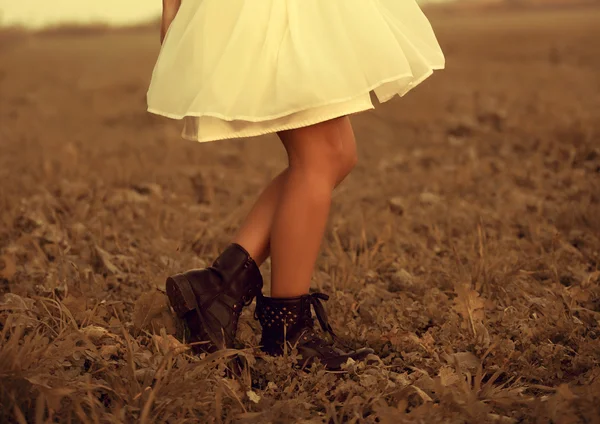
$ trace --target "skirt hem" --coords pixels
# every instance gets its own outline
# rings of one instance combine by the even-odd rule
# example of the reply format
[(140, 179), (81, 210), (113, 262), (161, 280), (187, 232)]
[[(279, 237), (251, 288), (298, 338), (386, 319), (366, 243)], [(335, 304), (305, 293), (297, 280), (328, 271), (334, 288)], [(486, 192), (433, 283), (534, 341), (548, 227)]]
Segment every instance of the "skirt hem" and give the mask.
[[(340, 103), (351, 100), (361, 95), (368, 93), (385, 84), (404, 78), (413, 76), (413, 74), (404, 73), (400, 75), (379, 81), (366, 90), (358, 94), (314, 104), (307, 106), (303, 106), (277, 114), (265, 116), (257, 117), (244, 116), (240, 115), (234, 116), (228, 116), (215, 112), (189, 112), (183, 115), (162, 111), (148, 106), (147, 111), (154, 114), (164, 116), (171, 119), (181, 120), (187, 116), (196, 117), (212, 117), (226, 121), (234, 121), (238, 120), (250, 122), (260, 122), (272, 120), (284, 117), (301, 111)], [(396, 92), (378, 101), (384, 102), (392, 98), (396, 95), (403, 96), (434, 73), (432, 71), (444, 69), (445, 65), (435, 65), (430, 67), (430, 71), (407, 84), (407, 89), (403, 92)]]
[(329, 115), (323, 114), (312, 118), (294, 122), (274, 127), (267, 128), (263, 127), (259, 127), (253, 130), (248, 130), (237, 133), (224, 133), (218, 136), (198, 137), (191, 137), (186, 134), (184, 129), (181, 134), (182, 138), (189, 141), (204, 142), (208, 142), (228, 139), (232, 139), (254, 137), (274, 133), (281, 131), (295, 129), (312, 125), (322, 122), (351, 114), (357, 113), (368, 110), (375, 109), (374, 105), (371, 103), (357, 108), (351, 108), (347, 110), (334, 112)]

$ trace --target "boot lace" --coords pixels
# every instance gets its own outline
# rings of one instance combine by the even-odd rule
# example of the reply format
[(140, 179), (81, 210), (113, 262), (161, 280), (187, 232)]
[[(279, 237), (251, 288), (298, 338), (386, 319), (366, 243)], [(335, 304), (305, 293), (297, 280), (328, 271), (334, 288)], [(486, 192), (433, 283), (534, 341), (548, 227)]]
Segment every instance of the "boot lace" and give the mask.
[[(305, 332), (304, 341), (310, 340), (323, 347), (328, 347), (337, 342), (338, 343), (346, 348), (353, 349), (337, 336), (329, 322), (327, 314), (322, 301), (326, 301), (329, 300), (329, 295), (320, 292), (309, 294), (308, 300), (313, 307), (315, 314), (320, 325), (324, 332), (328, 333), (331, 337), (333, 343), (329, 343), (321, 338), (312, 330), (306, 333)], [(333, 354), (335, 352), (331, 349), (330, 349)]]
[(318, 321), (320, 325), (324, 332), (329, 333), (334, 341), (338, 339), (329, 322), (327, 314), (322, 302), (322, 300), (326, 301), (329, 300), (329, 296), (327, 294), (316, 292), (308, 295), (308, 300), (310, 304), (313, 308)]

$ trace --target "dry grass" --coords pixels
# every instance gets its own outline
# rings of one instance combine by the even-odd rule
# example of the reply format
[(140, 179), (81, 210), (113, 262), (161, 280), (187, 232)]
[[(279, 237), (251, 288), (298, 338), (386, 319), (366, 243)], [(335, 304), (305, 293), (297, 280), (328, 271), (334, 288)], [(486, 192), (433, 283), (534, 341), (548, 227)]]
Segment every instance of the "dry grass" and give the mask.
[[(65, 33), (63, 37), (31, 36), (24, 43), (3, 45), (0, 54), (0, 230), (0, 421), (5, 422), (303, 422), (439, 422), (554, 423), (598, 422), (600, 394), (600, 97), (600, 58), (595, 47), (599, 10), (488, 15), (435, 15), (434, 23), (448, 58), (448, 67), (407, 97), (353, 117), (361, 163), (337, 192), (313, 286), (333, 295), (327, 306), (334, 328), (353, 345), (373, 347), (377, 354), (366, 363), (349, 364), (344, 373), (327, 373), (318, 365), (307, 374), (290, 370), (290, 358), (265, 358), (255, 349), (260, 328), (246, 309), (238, 336), (248, 349), (196, 358), (177, 340), (182, 334), (161, 293), (167, 274), (208, 263), (224, 247), (261, 187), (284, 167), (284, 153), (273, 136), (200, 145), (179, 140), (179, 124), (145, 113), (145, 92), (158, 47), (158, 34), (103, 32), (84, 38)], [(239, 378), (225, 372), (229, 357), (243, 357), (246, 371)], [(269, 262), (262, 269), (269, 280)]]

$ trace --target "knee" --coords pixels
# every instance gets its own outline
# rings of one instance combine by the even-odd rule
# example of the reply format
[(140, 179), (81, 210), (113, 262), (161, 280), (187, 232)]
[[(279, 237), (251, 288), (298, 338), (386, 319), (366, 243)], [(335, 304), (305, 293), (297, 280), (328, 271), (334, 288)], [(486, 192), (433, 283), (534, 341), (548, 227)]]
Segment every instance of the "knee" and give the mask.
[(358, 161), (356, 147), (353, 143), (346, 143), (335, 140), (322, 140), (322, 143), (316, 148), (304, 155), (296, 161), (289, 161), (292, 167), (295, 165), (302, 168), (307, 171), (320, 175), (328, 179), (336, 185), (348, 175), (356, 165)]
[(340, 180), (344, 178), (354, 169), (358, 162), (358, 157), (356, 145), (355, 143), (348, 143), (348, 145), (344, 147), (344, 151), (340, 158), (339, 171), (338, 178), (339, 176)]
[(331, 169), (335, 169), (335, 184), (337, 185), (343, 181), (351, 172), (356, 166), (358, 161), (358, 157), (356, 144), (353, 139), (346, 139), (341, 144), (336, 146), (335, 152), (330, 155), (330, 159)]
[(348, 118), (328, 121), (323, 123), (290, 131), (280, 135), (288, 154), (289, 162), (291, 168), (301, 169), (328, 179), (336, 185), (348, 175), (356, 165), (358, 160), (356, 143)]

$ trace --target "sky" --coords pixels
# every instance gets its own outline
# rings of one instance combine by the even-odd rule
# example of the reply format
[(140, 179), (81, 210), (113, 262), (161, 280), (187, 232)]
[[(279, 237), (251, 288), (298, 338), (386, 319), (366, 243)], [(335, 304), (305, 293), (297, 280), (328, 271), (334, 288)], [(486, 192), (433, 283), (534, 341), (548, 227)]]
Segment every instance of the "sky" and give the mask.
[(0, 25), (23, 24), (30, 27), (37, 28), (58, 23), (71, 22), (83, 23), (90, 22), (107, 22), (113, 24), (131, 24), (147, 20), (160, 15), (162, 8), (162, 0), (0, 0)]

